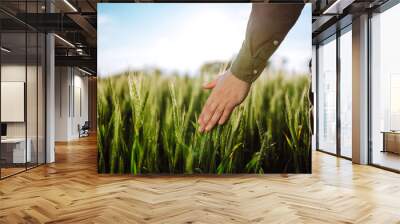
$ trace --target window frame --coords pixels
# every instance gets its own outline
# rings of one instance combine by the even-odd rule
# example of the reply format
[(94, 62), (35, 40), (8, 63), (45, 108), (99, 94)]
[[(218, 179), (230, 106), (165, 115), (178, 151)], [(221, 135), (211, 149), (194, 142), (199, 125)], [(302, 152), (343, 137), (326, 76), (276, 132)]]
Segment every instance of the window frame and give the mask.
[(368, 153), (367, 151), (368, 156), (367, 160), (368, 165), (379, 168), (385, 170), (397, 173), (400, 173), (400, 169), (396, 169), (379, 164), (373, 162), (373, 144), (372, 115), (373, 117), (372, 108), (372, 96), (373, 92), (372, 83), (372, 75), (373, 77), (372, 70), (373, 72), (372, 63), (373, 65), (372, 58), (373, 52), (372, 47), (373, 43), (372, 26), (372, 20), (375, 14), (379, 14), (383, 13), (391, 8), (400, 4), (400, 0), (388, 0), (383, 4), (369, 11), (368, 12), (368, 32), (367, 30), (368, 47), (367, 62), (368, 66), (367, 70), (368, 84), (368, 109), (367, 113), (368, 119)]
[[(341, 150), (341, 124), (340, 111), (341, 113), (340, 107), (341, 101), (340, 92), (341, 94), (340, 86), (341, 82), (340, 51), (340, 45), (341, 39), (340, 41), (341, 36), (347, 33), (352, 31), (352, 22), (339, 29), (334, 33), (324, 39), (320, 40), (316, 45), (316, 90), (316, 109), (317, 107), (316, 116), (316, 151), (322, 152), (328, 154), (341, 158), (348, 160), (352, 160), (353, 158), (342, 155)], [(320, 60), (319, 49), (321, 44), (325, 44), (331, 41), (336, 41), (336, 62), (335, 60), (336, 66), (336, 149), (335, 153), (330, 152), (326, 150), (320, 148), (319, 139), (319, 127), (320, 123), (319, 116), (319, 110), (318, 112), (319, 106), (319, 88), (320, 82), (319, 78), (320, 76), (319, 72)]]

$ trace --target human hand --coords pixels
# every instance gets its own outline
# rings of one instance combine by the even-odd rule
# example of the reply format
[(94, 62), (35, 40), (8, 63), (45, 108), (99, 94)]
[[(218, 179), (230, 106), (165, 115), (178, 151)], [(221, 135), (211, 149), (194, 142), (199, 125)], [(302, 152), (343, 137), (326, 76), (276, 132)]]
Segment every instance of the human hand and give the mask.
[(219, 76), (215, 79), (210, 82), (203, 85), (203, 89), (212, 89), (211, 94), (207, 100), (199, 117), (198, 121), (200, 125), (199, 131), (202, 132), (206, 131), (210, 131), (217, 123), (220, 125), (224, 124), (228, 119), (230, 115), (234, 108), (244, 101), (250, 89), (250, 84), (237, 78), (229, 71), (225, 71), (222, 75)]

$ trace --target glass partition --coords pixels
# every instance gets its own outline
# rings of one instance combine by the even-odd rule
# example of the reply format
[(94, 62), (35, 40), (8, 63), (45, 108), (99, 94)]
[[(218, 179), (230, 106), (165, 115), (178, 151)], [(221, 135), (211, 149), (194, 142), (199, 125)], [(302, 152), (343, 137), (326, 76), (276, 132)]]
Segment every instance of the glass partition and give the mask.
[(45, 150), (45, 98), (46, 100), (45, 92), (46, 94), (45, 87), (46, 89), (45, 80), (46, 82), (45, 75), (46, 56), (45, 47), (46, 41), (44, 33), (38, 33), (38, 61), (37, 68), (38, 72), (37, 77), (37, 104), (38, 102), (37, 109), (37, 132), (38, 130), (37, 137), (37, 143), (38, 151), (37, 161), (39, 165), (45, 163), (45, 157), (46, 159)]
[(36, 32), (30, 32), (30, 30), (27, 34), (27, 96), (26, 100), (27, 108), (26, 106), (27, 114), (27, 150), (31, 151), (30, 156), (31, 157), (27, 165), (28, 168), (33, 167), (37, 165), (38, 155), (38, 143), (37, 139), (38, 125), (38, 106), (38, 90), (37, 86), (38, 82), (38, 51), (37, 47), (38, 43), (38, 36)]
[(371, 22), (372, 59), (371, 85), (370, 112), (371, 128), (370, 133), (372, 144), (371, 155), (371, 162), (376, 165), (400, 171), (400, 101), (398, 96), (400, 95), (400, 65), (398, 55), (400, 51), (400, 47), (399, 42), (400, 38), (400, 34), (396, 28), (400, 19), (400, 6), (399, 4), (381, 13), (373, 15)]
[(340, 104), (340, 150), (341, 156), (352, 158), (352, 37), (351, 26), (341, 33), (340, 40)]
[(337, 78), (336, 69), (336, 37), (334, 36), (324, 43), (320, 44), (318, 48), (318, 99), (317, 103), (318, 123), (318, 149), (324, 151), (332, 153), (336, 153), (336, 105), (336, 76)]
[[(0, 177), (1, 179), (37, 166), (37, 165), (45, 163), (45, 61), (46, 55), (45, 48), (46, 40), (44, 34), (32, 27), (17, 20), (11, 16), (0, 12), (0, 41), (1, 51), (0, 64), (1, 98), (0, 112), (1, 129), (0, 160)], [(43, 12), (44, 1), (19, 1), (17, 13), (39, 13)], [(7, 4), (14, 4), (16, 2), (0, 2), (0, 6)]]
[(4, 177), (26, 170), (26, 162), (31, 162), (31, 152), (26, 140), (27, 127), (26, 124), (26, 85), (27, 69), (26, 62), (27, 58), (26, 37), (26, 32), (14, 32), (4, 33), (4, 31), (1, 35), (2, 56), (1, 57), (1, 121), (2, 136), (1, 137), (1, 156), (2, 166), (1, 175)]

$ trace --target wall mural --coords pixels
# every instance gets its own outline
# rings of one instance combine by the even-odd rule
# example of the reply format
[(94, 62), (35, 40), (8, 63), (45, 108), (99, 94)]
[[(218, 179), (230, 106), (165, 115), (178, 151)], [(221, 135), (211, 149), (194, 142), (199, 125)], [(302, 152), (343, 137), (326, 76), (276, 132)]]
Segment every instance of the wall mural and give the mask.
[(293, 173), (311, 173), (311, 167), (310, 80), (311, 38), (311, 5), (292, 4), (287, 11), (281, 10), (288, 5), (270, 4), (193, 4), (123, 4), (101, 3), (98, 7), (98, 96), (97, 107), (98, 169), (98, 173), (165, 174)]

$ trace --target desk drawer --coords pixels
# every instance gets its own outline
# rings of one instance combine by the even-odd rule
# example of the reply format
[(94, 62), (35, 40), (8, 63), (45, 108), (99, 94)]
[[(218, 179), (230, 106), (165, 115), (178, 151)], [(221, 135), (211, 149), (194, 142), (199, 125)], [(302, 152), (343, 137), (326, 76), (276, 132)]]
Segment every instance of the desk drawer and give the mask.
[(400, 134), (397, 133), (393, 134), (389, 133), (385, 133), (385, 151), (396, 153), (400, 154)]

